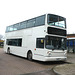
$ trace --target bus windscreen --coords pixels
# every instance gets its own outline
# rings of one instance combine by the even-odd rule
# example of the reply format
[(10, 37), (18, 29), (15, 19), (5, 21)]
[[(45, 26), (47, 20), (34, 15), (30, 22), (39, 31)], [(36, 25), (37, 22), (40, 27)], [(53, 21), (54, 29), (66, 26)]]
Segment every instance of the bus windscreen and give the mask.
[(46, 42), (45, 47), (48, 49), (52, 49), (56, 50), (54, 49), (59, 50), (65, 50), (66, 48), (66, 38), (57, 37), (51, 36), (46, 36), (45, 40), (46, 38), (45, 42), (46, 40), (45, 44)]

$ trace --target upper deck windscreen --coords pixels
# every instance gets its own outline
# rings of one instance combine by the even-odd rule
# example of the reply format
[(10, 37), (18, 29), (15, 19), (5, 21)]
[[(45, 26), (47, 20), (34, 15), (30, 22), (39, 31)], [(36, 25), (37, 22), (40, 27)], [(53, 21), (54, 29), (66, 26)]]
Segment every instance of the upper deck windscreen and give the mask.
[(48, 15), (48, 22), (47, 20), (48, 24), (49, 25), (56, 26), (64, 28), (66, 28), (66, 19), (60, 16), (49, 14)]

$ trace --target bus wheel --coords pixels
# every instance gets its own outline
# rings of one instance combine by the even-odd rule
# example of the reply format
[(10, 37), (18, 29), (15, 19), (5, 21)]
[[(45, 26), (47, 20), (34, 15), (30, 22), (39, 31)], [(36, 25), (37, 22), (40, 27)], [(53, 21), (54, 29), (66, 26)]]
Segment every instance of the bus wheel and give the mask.
[(28, 60), (30, 60), (31, 62), (32, 58), (32, 52), (30, 50), (27, 55)]
[(10, 54), (10, 48), (8, 46), (7, 53), (8, 54)]

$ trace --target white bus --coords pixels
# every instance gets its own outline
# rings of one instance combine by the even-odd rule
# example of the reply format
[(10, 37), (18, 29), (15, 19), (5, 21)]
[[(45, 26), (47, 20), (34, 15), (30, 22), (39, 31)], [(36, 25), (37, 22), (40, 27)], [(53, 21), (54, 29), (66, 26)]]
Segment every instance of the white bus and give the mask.
[(9, 53), (13, 54), (27, 58), (30, 60), (35, 59), (33, 60), (46, 61), (65, 61), (67, 58), (66, 42), (66, 19), (64, 17), (52, 14), (47, 14), (40, 16), (24, 21), (20, 22), (10, 26), (7, 26), (5, 35), (5, 39), (4, 50), (6, 53), (11, 54)]

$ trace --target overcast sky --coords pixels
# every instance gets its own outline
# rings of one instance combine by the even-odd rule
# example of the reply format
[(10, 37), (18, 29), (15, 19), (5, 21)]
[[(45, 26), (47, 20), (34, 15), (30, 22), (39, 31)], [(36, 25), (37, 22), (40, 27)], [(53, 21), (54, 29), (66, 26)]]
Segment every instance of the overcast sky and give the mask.
[(42, 15), (46, 13), (50, 13), (59, 15), (65, 17), (67, 22), (67, 33), (75, 33), (75, 1), (73, 0), (0, 0), (0, 34), (4, 35), (5, 34), (5, 30), (6, 26), (14, 24), (28, 19), (36, 17)]

